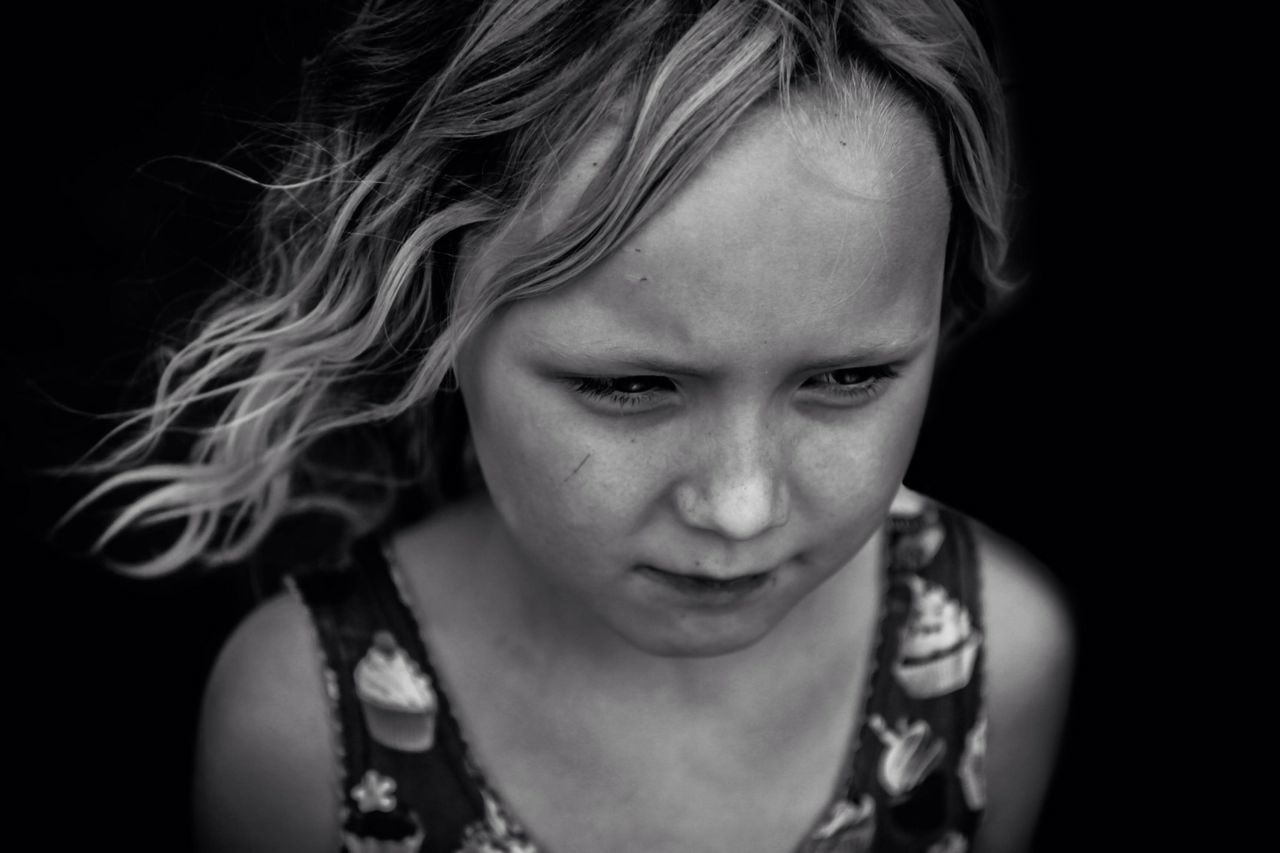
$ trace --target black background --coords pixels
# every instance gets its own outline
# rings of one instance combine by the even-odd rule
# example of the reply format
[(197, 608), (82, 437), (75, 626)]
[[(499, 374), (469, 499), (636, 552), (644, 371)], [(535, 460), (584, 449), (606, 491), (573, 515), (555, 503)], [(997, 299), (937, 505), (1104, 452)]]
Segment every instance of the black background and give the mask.
[[(220, 643), (253, 601), (243, 573), (139, 582), (115, 576), (47, 539), (50, 524), (79, 494), (72, 482), (39, 474), (41, 467), (70, 462), (104, 432), (102, 423), (76, 412), (107, 412), (142, 399), (128, 384), (166, 325), (178, 320), (235, 265), (255, 193), (240, 182), (181, 158), (202, 157), (254, 171), (254, 157), (237, 148), (263, 120), (285, 120), (300, 58), (314, 46), (330, 14), (318, 2), (189, 2), (42, 12), (17, 19), (14, 131), (25, 147), (14, 163), (9, 207), (18, 214), (0, 308), (3, 345), (5, 539), (11, 546), (7, 608), (10, 707), (17, 710), (10, 775), (29, 787), (23, 805), (60, 847), (115, 842), (132, 849), (182, 850), (185, 846), (191, 741), (201, 685)], [(1130, 307), (1147, 298), (1132, 250), (1132, 223), (1149, 203), (1136, 189), (1144, 80), (1119, 44), (1128, 37), (1105, 26), (1083, 27), (1011, 0), (997, 4), (1018, 124), (1025, 209), (1017, 255), (1030, 274), (1026, 287), (962, 345), (941, 371), (909, 483), (975, 515), (1019, 542), (1049, 567), (1073, 604), (1079, 633), (1079, 665), (1069, 727), (1036, 849), (1063, 851), (1118, 837), (1134, 806), (1133, 777), (1115, 767), (1115, 707), (1130, 716), (1157, 711), (1115, 649), (1130, 639), (1123, 621), (1134, 563), (1133, 545), (1117, 535), (1147, 521), (1135, 483), (1143, 477), (1141, 389), (1107, 370), (1136, 346)]]

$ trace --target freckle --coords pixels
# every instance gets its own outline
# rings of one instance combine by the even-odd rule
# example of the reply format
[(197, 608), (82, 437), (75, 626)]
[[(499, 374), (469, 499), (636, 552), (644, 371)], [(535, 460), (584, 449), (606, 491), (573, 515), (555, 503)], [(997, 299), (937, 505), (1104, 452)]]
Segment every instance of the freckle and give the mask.
[(640, 248), (636, 247), (632, 250), (637, 253), (643, 252), (642, 251)]
[(649, 278), (645, 276), (642, 276), (639, 280), (643, 282), (649, 281)]
[(598, 166), (598, 162), (593, 161), (591, 165), (594, 167)]

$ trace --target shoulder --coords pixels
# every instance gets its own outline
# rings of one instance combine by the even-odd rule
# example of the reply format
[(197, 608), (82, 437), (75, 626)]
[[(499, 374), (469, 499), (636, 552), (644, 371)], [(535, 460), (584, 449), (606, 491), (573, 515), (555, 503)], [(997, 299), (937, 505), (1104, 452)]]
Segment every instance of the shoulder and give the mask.
[(974, 523), (981, 576), (986, 633), (988, 744), (986, 771), (988, 786), (987, 810), (978, 848), (983, 853), (1024, 850), (1029, 843), (1051, 776), (1067, 708), (1075, 651), (1075, 630), (1067, 599), (1046, 569), (1020, 547), (982, 525)]
[(291, 595), (279, 595), (260, 606), (239, 625), (220, 652), (207, 685), (202, 706), (196, 754), (195, 813), (199, 849), (208, 851), (333, 850), (338, 836), (336, 790), (338, 770), (333, 747), (320, 663), (309, 616), (301, 603)]
[(989, 655), (1001, 655), (1001, 660), (1012, 665), (1010, 686), (1053, 676), (1056, 668), (1069, 667), (1073, 659), (1075, 642), (1074, 623), (1064, 594), (1048, 570), (1018, 545), (981, 524), (973, 522), (983, 590), (985, 620), (990, 634), (1004, 638), (1000, 648), (989, 648)]

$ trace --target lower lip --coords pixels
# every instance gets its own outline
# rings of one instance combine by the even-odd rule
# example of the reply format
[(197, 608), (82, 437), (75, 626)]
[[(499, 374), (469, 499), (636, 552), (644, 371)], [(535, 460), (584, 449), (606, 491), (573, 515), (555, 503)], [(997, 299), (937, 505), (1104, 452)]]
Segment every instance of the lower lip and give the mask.
[(644, 577), (692, 602), (707, 606), (730, 606), (746, 601), (766, 587), (777, 574), (773, 570), (724, 581), (714, 581), (668, 572), (644, 564), (636, 569)]

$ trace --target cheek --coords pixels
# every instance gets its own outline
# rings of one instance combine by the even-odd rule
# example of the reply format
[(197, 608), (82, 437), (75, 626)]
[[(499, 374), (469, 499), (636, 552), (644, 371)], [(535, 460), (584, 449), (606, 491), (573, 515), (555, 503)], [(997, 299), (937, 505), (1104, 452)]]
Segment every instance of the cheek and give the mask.
[(631, 527), (652, 496), (652, 458), (636, 440), (610, 431), (574, 409), (572, 401), (562, 399), (553, 390), (544, 388), (486, 395), (473, 410), (472, 429), (477, 453), (493, 502), (512, 529), (541, 539), (554, 531), (605, 541)]
[(834, 525), (860, 527), (867, 523), (878, 523), (878, 519), (868, 520), (868, 516), (888, 507), (910, 463), (923, 415), (928, 388), (926, 382), (903, 388), (873, 411), (840, 425), (808, 430), (796, 444), (794, 484), (808, 511)]

